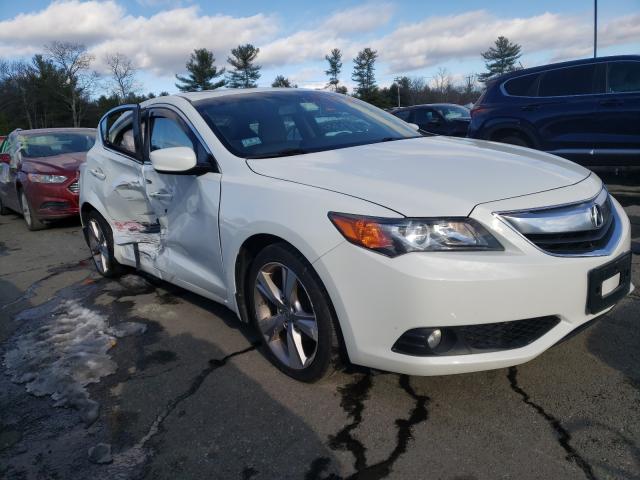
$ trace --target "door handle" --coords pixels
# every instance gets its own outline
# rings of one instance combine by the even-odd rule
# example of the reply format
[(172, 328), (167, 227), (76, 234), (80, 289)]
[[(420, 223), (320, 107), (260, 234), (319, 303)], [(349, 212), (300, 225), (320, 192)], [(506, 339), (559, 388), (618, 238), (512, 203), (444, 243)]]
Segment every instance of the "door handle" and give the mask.
[(92, 175), (100, 180), (105, 180), (106, 178), (106, 176), (101, 170), (97, 169), (92, 169), (88, 171), (92, 174)]
[(540, 104), (530, 104), (521, 107), (521, 110), (526, 111), (532, 111), (537, 110), (540, 106)]
[(598, 103), (603, 106), (610, 106), (612, 107), (619, 106), (623, 105), (623, 101), (619, 99), (610, 99), (606, 100), (603, 100)]
[(154, 192), (150, 192), (149, 195), (150, 197), (155, 198), (166, 199), (170, 199), (174, 196), (170, 193), (165, 191), (158, 191)]

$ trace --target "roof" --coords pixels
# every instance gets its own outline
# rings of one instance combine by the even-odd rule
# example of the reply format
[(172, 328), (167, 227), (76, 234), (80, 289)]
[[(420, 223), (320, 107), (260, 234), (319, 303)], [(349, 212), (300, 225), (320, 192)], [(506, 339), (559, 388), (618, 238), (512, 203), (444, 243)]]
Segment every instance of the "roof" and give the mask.
[(543, 65), (524, 69), (516, 70), (491, 79), (491, 81), (498, 80), (504, 80), (516, 76), (520, 76), (526, 74), (534, 73), (554, 68), (559, 68), (589, 64), (603, 63), (613, 61), (620, 61), (629, 60), (640, 61), (640, 55), (619, 55), (617, 56), (606, 56), (602, 57), (581, 59), (556, 63)]
[[(224, 88), (213, 90), (194, 92), (182, 92), (171, 96), (181, 97), (191, 102), (219, 97), (240, 94), (245, 94), (269, 92), (280, 91), (309, 91), (316, 92), (317, 90), (298, 88), (293, 89), (291, 88), (281, 88), (262, 87), (258, 88), (247, 88), (249, 89), (241, 88)], [(160, 99), (167, 97), (155, 97)]]
[(53, 133), (89, 133), (89, 132), (93, 133), (97, 132), (95, 128), (81, 127), (83, 128), (46, 128), (26, 130), (20, 129), (16, 131), (21, 135), (26, 135), (26, 136), (42, 134)]
[(433, 103), (429, 104), (423, 104), (415, 105), (400, 107), (395, 107), (390, 110), (392, 112), (411, 109), (413, 108), (424, 107), (442, 107), (453, 106), (467, 108), (463, 106), (465, 105), (461, 105), (453, 103)]

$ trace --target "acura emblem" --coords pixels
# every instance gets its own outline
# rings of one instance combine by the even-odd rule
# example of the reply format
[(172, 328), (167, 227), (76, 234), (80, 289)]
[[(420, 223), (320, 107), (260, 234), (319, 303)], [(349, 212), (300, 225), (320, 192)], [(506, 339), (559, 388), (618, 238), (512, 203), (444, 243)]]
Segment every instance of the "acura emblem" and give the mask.
[(595, 204), (590, 208), (590, 215), (592, 224), (595, 229), (600, 228), (604, 224), (604, 220), (601, 208), (599, 205)]

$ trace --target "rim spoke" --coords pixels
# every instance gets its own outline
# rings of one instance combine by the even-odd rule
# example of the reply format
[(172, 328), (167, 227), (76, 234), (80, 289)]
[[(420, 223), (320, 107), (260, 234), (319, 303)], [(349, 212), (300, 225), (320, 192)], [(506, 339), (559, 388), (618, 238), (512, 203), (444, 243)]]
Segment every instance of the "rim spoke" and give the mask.
[(271, 342), (277, 339), (278, 335), (283, 328), (283, 324), (285, 319), (283, 315), (278, 314), (267, 318), (261, 321), (260, 323), (263, 334), (266, 337), (268, 342)]
[(95, 220), (91, 220), (90, 223), (91, 230), (95, 239), (98, 243), (102, 243), (102, 233), (100, 228)]
[(283, 293), (284, 301), (286, 305), (290, 305), (292, 302), (292, 298), (296, 285), (298, 281), (297, 277), (293, 271), (283, 266), (281, 270), (282, 270), (282, 277)]
[(305, 313), (302, 315), (299, 313), (294, 315), (294, 323), (298, 330), (303, 334), (316, 342), (318, 341), (318, 335), (317, 324), (314, 316)]
[(103, 255), (101, 252), (100, 257), (102, 268), (102, 272), (107, 272), (108, 267), (107, 264), (107, 259), (104, 254)]
[(300, 333), (296, 332), (293, 328), (293, 324), (290, 322), (287, 329), (287, 350), (288, 350), (290, 366), (298, 369), (303, 367), (307, 358), (304, 352), (302, 345)]
[(273, 282), (270, 275), (262, 271), (260, 271), (257, 278), (257, 287), (262, 296), (271, 303), (276, 306), (282, 306), (281, 293), (277, 286)]

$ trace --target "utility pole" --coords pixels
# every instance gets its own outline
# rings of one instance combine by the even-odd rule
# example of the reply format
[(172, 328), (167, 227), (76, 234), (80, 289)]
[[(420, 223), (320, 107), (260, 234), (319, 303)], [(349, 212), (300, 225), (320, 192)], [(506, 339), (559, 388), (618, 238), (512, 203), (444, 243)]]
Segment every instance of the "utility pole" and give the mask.
[(400, 92), (400, 85), (401, 77), (396, 77), (394, 80), (395, 84), (396, 82), (397, 92), (397, 97), (398, 107), (402, 106), (401, 105)]
[(598, 57), (597, 56), (597, 23), (598, 9), (597, 0), (594, 0), (594, 58)]

